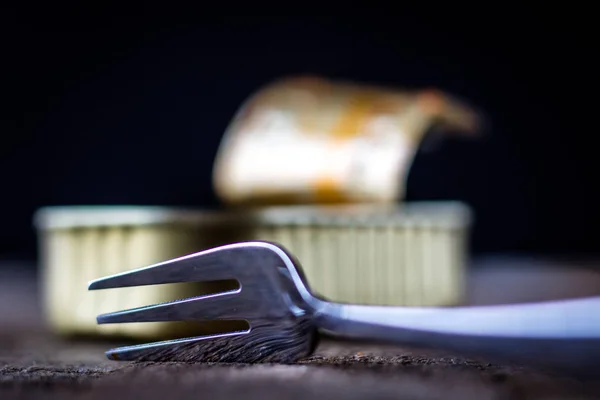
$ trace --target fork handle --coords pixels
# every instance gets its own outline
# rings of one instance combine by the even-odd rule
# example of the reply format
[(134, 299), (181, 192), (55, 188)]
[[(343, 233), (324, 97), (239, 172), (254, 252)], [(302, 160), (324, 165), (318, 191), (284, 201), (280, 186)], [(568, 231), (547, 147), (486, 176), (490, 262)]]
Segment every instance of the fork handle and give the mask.
[(585, 298), (546, 302), (487, 306), (439, 308), (435, 307), (402, 307), (355, 305), (328, 303), (317, 313), (316, 323), (327, 333), (358, 339), (379, 340), (401, 344), (455, 351), (516, 362), (534, 363), (564, 369), (600, 367), (600, 297)]

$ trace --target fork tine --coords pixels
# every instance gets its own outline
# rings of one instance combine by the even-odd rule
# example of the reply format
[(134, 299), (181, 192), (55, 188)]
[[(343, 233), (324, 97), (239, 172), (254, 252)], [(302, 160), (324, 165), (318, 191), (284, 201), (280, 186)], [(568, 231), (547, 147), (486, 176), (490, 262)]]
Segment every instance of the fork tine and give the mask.
[(101, 278), (90, 282), (87, 290), (93, 290), (126, 287), (160, 284), (224, 280), (235, 279), (238, 260), (234, 257), (226, 257), (236, 250), (223, 246), (170, 260), (130, 271)]
[(236, 337), (246, 335), (250, 329), (233, 332), (171, 340), (115, 348), (110, 350), (105, 353), (108, 359), (118, 361), (154, 361), (168, 359), (168, 360), (189, 361), (197, 360), (208, 361), (195, 347), (202, 346), (213, 350), (213, 356), (218, 354), (220, 349), (225, 355), (228, 353), (222, 351), (223, 345), (219, 346), (219, 342), (227, 341), (228, 338), (233, 339)]
[(241, 288), (237, 290), (179, 300), (98, 315), (97, 320), (98, 324), (142, 322), (183, 321), (239, 318), (250, 311), (254, 305), (252, 301), (243, 301), (239, 295)]

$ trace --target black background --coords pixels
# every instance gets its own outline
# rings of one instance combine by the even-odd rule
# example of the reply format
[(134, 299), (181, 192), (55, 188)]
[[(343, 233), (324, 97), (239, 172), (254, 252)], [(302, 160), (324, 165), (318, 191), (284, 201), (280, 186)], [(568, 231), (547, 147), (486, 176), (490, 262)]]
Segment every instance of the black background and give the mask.
[(459, 199), (471, 205), (476, 213), (472, 247), (476, 253), (501, 251), (569, 255), (597, 253), (598, 203), (595, 166), (598, 104), (595, 33), (592, 9), (581, 9), (572, 4), (502, 7), (490, 3), (441, 9), (434, 3), (424, 4), (423, 10), (408, 10), (404, 2), (356, 4), (286, 3), (287, 10), (298, 16), (282, 16), (269, 6), (221, 4), (238, 16), (226, 15), (213, 3), (195, 5), (199, 10), (128, 3), (82, 2), (75, 4), (21, 2), (4, 6), (0, 16), (2, 35), (2, 92), (4, 99), (0, 148), (2, 227), (0, 234), (0, 256), (4, 258), (34, 258), (37, 250), (31, 214), (40, 206), (78, 204), (140, 204), (214, 206), (218, 204), (211, 187), (212, 162), (223, 131), (236, 110), (249, 94), (272, 79), (291, 74), (310, 73), (377, 84), (422, 87), (434, 86), (460, 96), (484, 109), (489, 119), (486, 137), (478, 142), (456, 140), (443, 142), (433, 151), (419, 153), (409, 179), (409, 199)]

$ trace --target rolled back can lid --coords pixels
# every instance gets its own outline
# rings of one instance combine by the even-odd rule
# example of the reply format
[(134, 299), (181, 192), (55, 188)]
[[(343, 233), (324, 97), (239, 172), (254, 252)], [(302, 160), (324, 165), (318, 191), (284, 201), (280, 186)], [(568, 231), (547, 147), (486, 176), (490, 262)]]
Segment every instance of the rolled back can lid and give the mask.
[(214, 163), (213, 184), (218, 197), (227, 204), (252, 204), (259, 205), (323, 203), (361, 203), (365, 202), (392, 203), (403, 200), (407, 176), (418, 147), (429, 128), (436, 124), (475, 136), (478, 128), (478, 114), (469, 106), (438, 90), (406, 90), (330, 80), (320, 77), (303, 76), (277, 80), (260, 89), (243, 103), (226, 130)]

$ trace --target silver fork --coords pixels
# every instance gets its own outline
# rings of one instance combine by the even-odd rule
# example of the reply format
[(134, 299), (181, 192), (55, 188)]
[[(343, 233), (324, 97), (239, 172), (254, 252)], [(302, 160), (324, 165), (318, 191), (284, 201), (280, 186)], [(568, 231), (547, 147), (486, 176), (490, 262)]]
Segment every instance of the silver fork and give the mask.
[(250, 327), (246, 330), (122, 347), (110, 350), (105, 354), (111, 360), (150, 361), (276, 362), (286, 363), (295, 362), (310, 355), (316, 348), (319, 331), (337, 337), (385, 342), (463, 352), (467, 354), (516, 361), (532, 361), (561, 367), (600, 366), (600, 297), (511, 305), (468, 307), (400, 307), (345, 304), (330, 302), (312, 292), (297, 260), (280, 244), (257, 241), (226, 245), (128, 272), (91, 281), (89, 290), (185, 282), (237, 280), (240, 287), (229, 291), (99, 315), (97, 319), (98, 324), (165, 321), (247, 320)]

